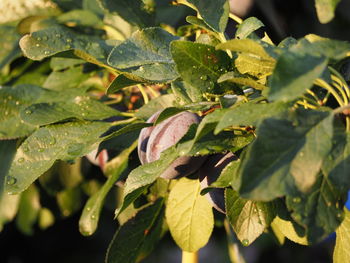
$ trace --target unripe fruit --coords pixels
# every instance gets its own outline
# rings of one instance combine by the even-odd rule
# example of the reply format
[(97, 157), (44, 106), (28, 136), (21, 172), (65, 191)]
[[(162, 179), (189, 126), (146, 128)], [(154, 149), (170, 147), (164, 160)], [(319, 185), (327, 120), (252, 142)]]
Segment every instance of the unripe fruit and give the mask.
[[(182, 112), (165, 120), (154, 127), (149, 127), (142, 130), (139, 137), (139, 156), (141, 163), (149, 163), (158, 160), (163, 151), (177, 143), (186, 133), (191, 125), (200, 122), (200, 118), (196, 114), (188, 112)], [(177, 177), (186, 176), (196, 171), (202, 164), (206, 157), (200, 156), (196, 157), (184, 156), (175, 160), (163, 173), (160, 177), (167, 179), (173, 179)], [(158, 117), (159, 113), (155, 113), (147, 122), (153, 122)]]
[[(209, 156), (203, 166), (199, 170), (199, 177), (202, 189), (206, 188), (216, 181), (225, 167), (231, 162), (238, 158), (232, 153), (230, 152), (225, 155), (223, 154), (216, 154)], [(225, 214), (225, 206), (224, 189), (220, 188), (215, 188), (206, 194), (206, 196), (214, 208), (218, 211)]]

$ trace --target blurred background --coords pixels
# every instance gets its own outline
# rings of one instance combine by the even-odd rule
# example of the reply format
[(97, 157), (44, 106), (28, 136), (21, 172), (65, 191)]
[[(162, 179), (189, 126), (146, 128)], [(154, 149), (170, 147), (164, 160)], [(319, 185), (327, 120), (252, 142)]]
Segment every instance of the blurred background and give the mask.
[[(103, 262), (107, 248), (118, 226), (117, 222), (113, 220), (115, 209), (107, 204), (103, 210), (97, 232), (92, 237), (84, 237), (79, 232), (78, 223), (82, 208), (73, 209), (71, 214), (55, 218), (55, 224), (44, 229), (36, 224), (32, 225), (30, 231), (19, 231), (16, 225), (16, 221), (6, 224), (0, 234), (0, 263), (19, 263), (34, 262), (67, 263), (74, 262), (97, 263)], [(242, 18), (254, 16), (261, 20), (265, 25), (265, 30), (276, 44), (288, 36), (298, 38), (310, 33), (341, 40), (350, 40), (350, 0), (342, 0), (338, 6), (335, 17), (329, 24), (321, 24), (317, 18), (314, 1), (296, 0), (231, 0), (231, 11)], [(281, 262), (286, 263), (331, 263), (334, 243), (334, 236), (330, 236), (327, 240), (315, 246), (305, 247), (288, 241), (282, 246), (270, 235), (266, 233), (250, 246), (242, 248), (243, 254), (247, 263)], [(224, 227), (218, 221), (218, 226), (215, 230), (209, 243), (200, 252), (200, 263), (223, 263), (230, 262), (228, 254), (227, 243)], [(181, 262), (181, 252), (168, 233), (149, 256), (141, 262), (154, 263), (163, 262), (172, 263)], [(160, 16), (167, 17), (168, 23), (177, 26), (184, 24), (186, 15), (193, 13), (186, 7), (179, 8), (170, 5), (170, 1), (158, 1), (159, 6), (163, 11)], [(89, 174), (95, 178), (104, 178), (100, 171), (97, 167), (91, 165), (84, 169), (89, 169)], [(236, 24), (231, 20), (227, 28), (227, 35), (233, 35)], [(110, 198), (115, 198), (116, 193), (111, 192)], [(50, 195), (45, 202), (50, 203)], [(83, 194), (82, 203), (86, 201)], [(61, 1), (68, 4), (72, 1)], [(217, 218), (221, 216), (216, 214)]]

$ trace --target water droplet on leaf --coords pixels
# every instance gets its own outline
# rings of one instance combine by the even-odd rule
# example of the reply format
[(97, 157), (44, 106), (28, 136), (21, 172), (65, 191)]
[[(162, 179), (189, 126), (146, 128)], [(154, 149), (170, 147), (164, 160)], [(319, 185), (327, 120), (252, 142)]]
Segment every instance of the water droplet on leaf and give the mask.
[(7, 179), (7, 185), (14, 185), (17, 181), (17, 179), (11, 176), (8, 176)]
[(293, 202), (296, 203), (300, 203), (301, 202), (301, 198), (299, 197), (295, 197), (294, 199), (293, 197)]
[(53, 137), (52, 137), (49, 142), (49, 145), (54, 145), (56, 143), (56, 139)]
[(27, 110), (26, 109), (25, 114), (31, 114), (33, 112), (31, 110)]
[(244, 239), (243, 241), (242, 239), (242, 245), (245, 246), (249, 246), (249, 240), (248, 239)]

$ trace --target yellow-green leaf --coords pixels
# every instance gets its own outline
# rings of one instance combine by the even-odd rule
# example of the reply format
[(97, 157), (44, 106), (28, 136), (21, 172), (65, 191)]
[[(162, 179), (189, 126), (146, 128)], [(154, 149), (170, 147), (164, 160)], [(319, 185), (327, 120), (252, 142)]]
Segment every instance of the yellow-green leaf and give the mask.
[(200, 196), (200, 184), (198, 180), (191, 180), (186, 178), (182, 178), (175, 185), (170, 192), (166, 210), (166, 219), (172, 236), (179, 247), (184, 251), (193, 252), (198, 250), (207, 243), (211, 235), (213, 229), (214, 221), (211, 204), (210, 205), (205, 196)]
[(336, 231), (337, 238), (336, 239), (336, 243), (333, 256), (333, 262), (336, 263), (341, 263), (350, 262), (350, 251), (348, 246), (350, 243), (350, 212), (346, 208), (345, 210), (345, 216), (344, 220), (340, 226)]

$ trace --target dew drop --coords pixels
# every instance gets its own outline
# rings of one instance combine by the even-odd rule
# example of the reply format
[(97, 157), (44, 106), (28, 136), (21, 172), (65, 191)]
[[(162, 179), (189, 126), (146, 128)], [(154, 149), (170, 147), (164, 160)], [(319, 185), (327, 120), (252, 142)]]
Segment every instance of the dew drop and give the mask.
[(16, 105), (20, 105), (20, 101), (16, 101), (15, 103)]
[(51, 52), (48, 51), (44, 51), (44, 54), (47, 55)]
[(58, 33), (54, 35), (58, 38), (61, 38), (61, 34)]
[(20, 163), (22, 163), (26, 160), (22, 157), (18, 159), (19, 164)]
[(141, 66), (139, 69), (142, 73), (144, 71), (144, 67)]
[(4, 115), (5, 114), (6, 117), (9, 113), (8, 111), (5, 111)]
[(329, 207), (333, 204), (330, 202), (328, 202), (326, 203), (327, 207)]
[(304, 152), (300, 152), (299, 154), (301, 158), (302, 157), (304, 156)]
[(208, 78), (208, 76), (204, 75), (199, 78), (202, 80), (207, 80)]
[(43, 148), (39, 148), (38, 151), (39, 152), (44, 152), (44, 149)]
[(7, 185), (13, 185), (17, 182), (16, 178), (12, 177), (13, 176), (8, 176), (7, 179)]
[(8, 100), (11, 100), (13, 98), (10, 94), (8, 97)]
[(67, 136), (68, 134), (68, 132), (64, 132), (64, 135)]
[(47, 36), (43, 36), (43, 40), (46, 41), (48, 40), (48, 37)]
[(52, 137), (49, 142), (49, 145), (54, 145), (56, 143), (56, 139), (53, 137)]
[(337, 213), (337, 217), (340, 218), (342, 217), (342, 214), (341, 213)]
[(195, 65), (191, 68), (196, 69), (197, 69), (197, 65), (196, 67)]
[(33, 112), (31, 110), (27, 110), (26, 109), (25, 114), (31, 114)]
[(29, 150), (29, 149), (26, 145), (23, 149), (24, 152), (28, 152)]
[(244, 239), (243, 241), (242, 239), (242, 245), (245, 246), (249, 246), (249, 240), (248, 239)]
[(40, 47), (40, 43), (39, 45), (38, 43), (34, 46), (39, 47)]
[(71, 38), (67, 38), (66, 41), (67, 43), (71, 43), (72, 41), (72, 39)]
[(91, 219), (95, 220), (93, 219), (96, 219), (96, 217), (97, 216), (93, 215), (92, 214)]
[(37, 37), (36, 39), (37, 41), (41, 41), (43, 39), (41, 37)]
[(87, 207), (87, 211), (90, 211), (92, 209), (89, 207)]
[(82, 112), (84, 113), (80, 114), (84, 117), (86, 116), (86, 113)]
[(70, 49), (71, 47), (71, 45), (65, 45), (66, 50), (67, 49)]
[(299, 197), (295, 197), (294, 199), (293, 197), (293, 202), (296, 203), (300, 203), (301, 202), (301, 198)]

